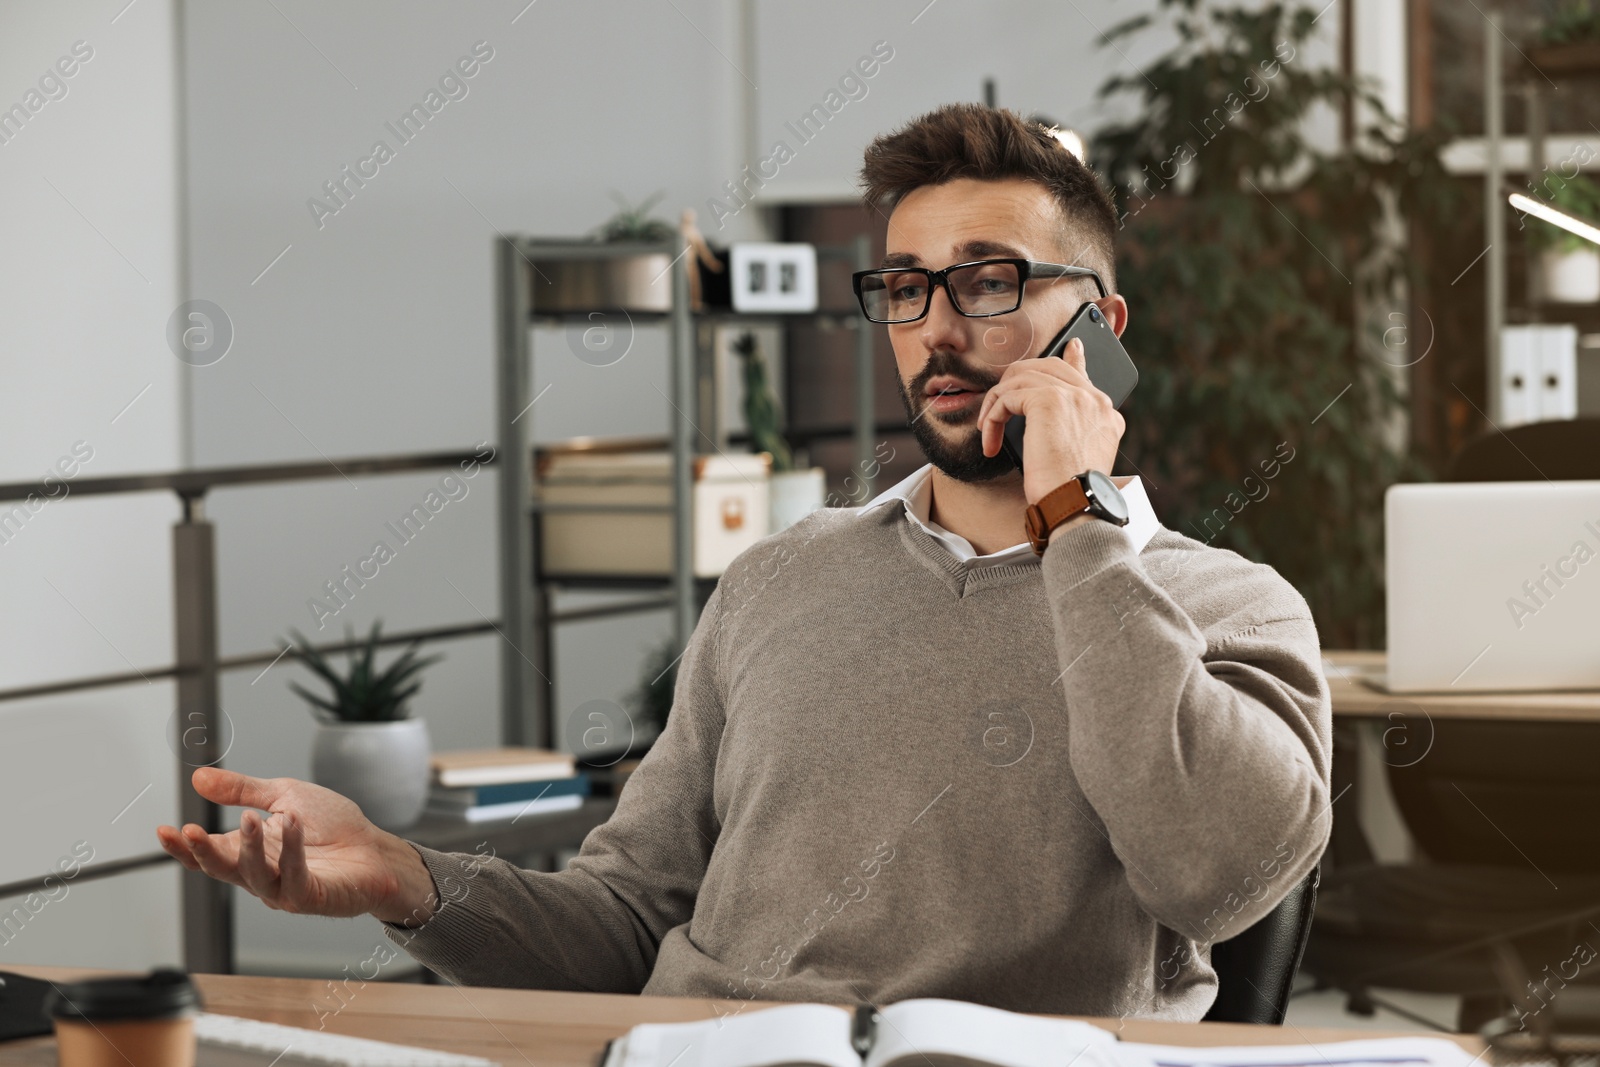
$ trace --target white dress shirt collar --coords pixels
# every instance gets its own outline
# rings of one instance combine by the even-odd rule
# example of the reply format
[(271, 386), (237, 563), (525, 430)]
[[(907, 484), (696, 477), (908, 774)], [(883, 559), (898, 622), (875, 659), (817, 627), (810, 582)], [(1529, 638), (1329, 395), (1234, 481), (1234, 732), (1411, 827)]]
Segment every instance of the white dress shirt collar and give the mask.
[[(928, 463), (897, 484), (887, 489), (859, 508), (858, 513), (864, 515), (896, 501), (902, 502), (907, 516), (947, 548), (957, 558), (974, 567), (995, 566), (1040, 560), (1026, 539), (1014, 546), (981, 556), (967, 539), (943, 528), (929, 518), (931, 495), (930, 477), (934, 465)], [(1140, 477), (1134, 476), (1120, 490), (1130, 509), (1130, 522), (1122, 528), (1136, 554), (1140, 552), (1161, 526), (1154, 513)]]

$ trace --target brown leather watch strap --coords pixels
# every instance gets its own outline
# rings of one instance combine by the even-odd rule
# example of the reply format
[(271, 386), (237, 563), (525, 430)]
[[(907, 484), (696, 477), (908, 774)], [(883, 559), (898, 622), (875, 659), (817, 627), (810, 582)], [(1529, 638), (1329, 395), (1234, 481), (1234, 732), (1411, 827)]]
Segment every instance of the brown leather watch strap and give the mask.
[(1090, 502), (1079, 479), (1073, 478), (1045, 495), (1035, 504), (1028, 506), (1025, 515), (1025, 528), (1030, 542), (1036, 554), (1042, 557), (1053, 530), (1075, 516), (1089, 509)]

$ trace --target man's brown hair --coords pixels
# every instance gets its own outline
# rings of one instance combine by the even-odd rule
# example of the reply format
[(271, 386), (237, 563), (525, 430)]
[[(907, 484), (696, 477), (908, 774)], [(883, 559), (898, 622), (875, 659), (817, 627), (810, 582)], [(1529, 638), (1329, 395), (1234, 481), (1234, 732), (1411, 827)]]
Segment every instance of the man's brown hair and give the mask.
[(1110, 292), (1116, 292), (1114, 235), (1118, 225), (1115, 206), (1093, 171), (1063, 146), (1047, 127), (1006, 110), (973, 104), (949, 104), (921, 116), (900, 129), (877, 138), (866, 149), (860, 180), (866, 204), (889, 212), (912, 190), (961, 178), (981, 180), (1023, 179), (1039, 183), (1051, 194), (1061, 210), (1066, 226), (1062, 244), (1071, 262), (1097, 269)]

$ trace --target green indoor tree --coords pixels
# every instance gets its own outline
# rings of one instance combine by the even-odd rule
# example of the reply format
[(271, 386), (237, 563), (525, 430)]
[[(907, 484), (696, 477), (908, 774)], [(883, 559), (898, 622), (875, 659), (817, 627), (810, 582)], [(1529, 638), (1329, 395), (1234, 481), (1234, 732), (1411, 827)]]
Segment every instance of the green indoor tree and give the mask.
[[(1274, 3), (1257, 10), (1206, 7), (1195, 0), (1163, 0), (1161, 12), (1175, 23), (1179, 44), (1138, 71), (1109, 78), (1098, 95), (1138, 93), (1138, 116), (1097, 131), (1089, 158), (1110, 186), (1120, 215), (1118, 285), (1132, 312), (1123, 340), (1141, 368), (1140, 385), (1123, 409), (1128, 425), (1122, 454), (1150, 485), (1165, 525), (1272, 565), (1307, 597), (1326, 647), (1369, 647), (1383, 642), (1382, 543), (1383, 492), (1392, 481), (1427, 478), (1405, 454), (1385, 443), (1404, 402), (1396, 368), (1407, 362), (1398, 285), (1422, 269), (1388, 236), (1398, 219), (1441, 226), (1456, 208), (1453, 188), (1438, 158), (1444, 131), (1397, 132), (1374, 93), (1333, 70), (1311, 68), (1308, 43), (1317, 31), (1315, 9)], [(1338, 111), (1347, 99), (1370, 105), (1376, 118), (1351, 152), (1325, 153), (1307, 140), (1305, 119), (1318, 104)], [(1108, 29), (1103, 45), (1132, 36), (1158, 18), (1147, 14)]]
[(1548, 13), (1538, 35), (1538, 42), (1542, 44), (1573, 44), (1589, 41), (1600, 41), (1600, 6), (1593, 0), (1557, 0), (1554, 9)]

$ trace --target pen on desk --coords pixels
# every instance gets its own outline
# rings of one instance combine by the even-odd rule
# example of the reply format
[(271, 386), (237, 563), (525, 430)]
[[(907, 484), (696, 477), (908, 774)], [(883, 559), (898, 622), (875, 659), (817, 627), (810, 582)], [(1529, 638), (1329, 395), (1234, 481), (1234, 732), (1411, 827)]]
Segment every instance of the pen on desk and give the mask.
[(874, 1043), (876, 1020), (876, 1012), (872, 1005), (863, 1003), (856, 1007), (852, 1022), (851, 1044), (854, 1050), (864, 1058), (871, 1052)]

